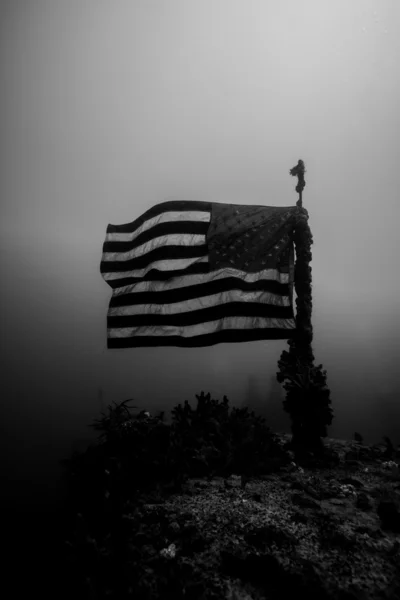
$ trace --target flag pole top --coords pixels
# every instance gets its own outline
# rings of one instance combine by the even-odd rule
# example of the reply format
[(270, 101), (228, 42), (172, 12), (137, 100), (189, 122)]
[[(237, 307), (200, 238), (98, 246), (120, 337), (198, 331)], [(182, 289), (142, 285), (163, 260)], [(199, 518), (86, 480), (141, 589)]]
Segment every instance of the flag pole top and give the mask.
[(302, 207), (302, 193), (305, 186), (304, 173), (306, 173), (304, 163), (300, 158), (297, 165), (289, 171), (290, 175), (298, 177), (298, 183), (295, 189), (299, 194), (299, 198), (297, 202), (295, 206)]

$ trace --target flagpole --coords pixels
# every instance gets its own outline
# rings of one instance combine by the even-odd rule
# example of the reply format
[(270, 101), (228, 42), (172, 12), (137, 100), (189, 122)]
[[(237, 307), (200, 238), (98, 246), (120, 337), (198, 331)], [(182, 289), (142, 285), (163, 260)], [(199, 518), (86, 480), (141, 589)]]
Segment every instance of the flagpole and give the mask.
[(305, 186), (305, 182), (304, 178), (305, 168), (303, 160), (299, 159), (297, 165), (290, 170), (290, 175), (298, 177), (298, 183), (295, 189), (299, 194), (299, 198), (296, 204), (298, 207), (302, 207), (302, 193)]
[(313, 238), (308, 222), (308, 212), (302, 205), (302, 193), (305, 186), (304, 175), (305, 171), (304, 162), (300, 159), (296, 166), (289, 170), (290, 175), (299, 177), (296, 189), (299, 195), (296, 205), (299, 209), (294, 228), (293, 240), (295, 245), (296, 259), (294, 270), (294, 285), (296, 292), (296, 329), (292, 337), (288, 341), (289, 351), (283, 350), (281, 358), (278, 362), (279, 370), (277, 374), (277, 381), (283, 384), (287, 393), (284, 402), (284, 410), (290, 414), (292, 422), (292, 443), (294, 448), (304, 447), (319, 452), (323, 449), (321, 437), (327, 437), (326, 427), (332, 423), (333, 413), (331, 408), (330, 391), (326, 383), (326, 370), (322, 370), (322, 365), (314, 366), (315, 359), (312, 347), (313, 335), (313, 329), (311, 320), (312, 308), (312, 279), (310, 263), (312, 259), (311, 246), (313, 242)]
[[(305, 169), (304, 161), (299, 159), (297, 165), (290, 169), (289, 173), (293, 176), (297, 176), (298, 182), (295, 189), (299, 196), (295, 206), (300, 207), (302, 215), (297, 220), (295, 228), (294, 237), (296, 260), (294, 267), (294, 286), (297, 294), (296, 305), (297, 309), (296, 320), (296, 333), (293, 337), (292, 342), (295, 355), (301, 362), (310, 363), (314, 362), (314, 357), (311, 345), (313, 337), (313, 329), (311, 319), (312, 302), (311, 297), (311, 268), (309, 264), (312, 257), (311, 253), (312, 235), (308, 225), (308, 212), (303, 208), (302, 199), (302, 193), (306, 184), (304, 179)], [(305, 252), (304, 241), (309, 236), (309, 242), (307, 250)], [(304, 284), (307, 280), (306, 289), (305, 290)]]

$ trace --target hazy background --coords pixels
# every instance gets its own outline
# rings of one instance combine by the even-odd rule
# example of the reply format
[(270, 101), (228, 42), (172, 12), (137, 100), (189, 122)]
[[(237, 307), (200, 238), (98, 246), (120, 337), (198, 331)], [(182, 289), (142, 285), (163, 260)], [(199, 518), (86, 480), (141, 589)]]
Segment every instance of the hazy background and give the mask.
[(370, 444), (387, 435), (400, 444), (399, 254), (400, 71), (398, 66), (400, 5), (396, 0), (312, 0), (305, 1), (229, 0), (10, 0), (1, 2), (0, 61), (1, 106), (1, 313), (2, 415), (3, 499), (17, 506), (49, 504), (61, 496), (59, 460), (82, 448), (94, 437), (87, 425), (111, 402), (133, 397), (141, 408), (166, 411), (203, 390), (220, 399), (225, 393), (233, 406), (247, 405), (266, 417), (272, 429), (290, 431), (290, 420), (282, 408), (283, 392), (275, 380), (279, 355), (287, 346), (286, 341), (265, 341), (190, 349), (180, 348), (106, 349), (106, 313), (112, 291), (100, 275), (100, 260), (107, 224), (129, 223), (157, 202), (178, 199), (287, 206), (296, 204), (295, 180), (288, 172), (302, 157), (307, 168), (304, 198), (314, 238), (313, 252), (314, 348), (317, 363), (326, 367), (335, 417), (329, 436), (350, 437), (358, 430)]

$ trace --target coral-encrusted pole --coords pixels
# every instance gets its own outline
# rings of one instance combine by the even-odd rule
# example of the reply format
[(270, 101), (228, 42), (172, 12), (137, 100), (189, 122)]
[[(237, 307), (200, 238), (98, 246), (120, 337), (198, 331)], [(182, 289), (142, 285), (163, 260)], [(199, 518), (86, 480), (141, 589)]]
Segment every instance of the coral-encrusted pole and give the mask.
[(293, 445), (314, 450), (320, 450), (322, 445), (321, 437), (327, 437), (326, 426), (331, 424), (333, 416), (330, 406), (330, 392), (326, 385), (326, 370), (322, 371), (322, 364), (317, 367), (314, 366), (314, 356), (312, 348), (313, 332), (311, 319), (312, 307), (311, 246), (313, 242), (312, 234), (308, 222), (308, 211), (302, 207), (302, 192), (305, 186), (304, 175), (305, 171), (304, 162), (300, 159), (297, 165), (290, 170), (290, 175), (298, 177), (298, 183), (295, 190), (299, 193), (299, 198), (296, 204), (300, 209), (296, 219), (294, 231), (294, 239), (296, 254), (296, 259), (294, 271), (294, 283), (296, 294), (296, 329), (292, 338), (288, 340), (289, 352), (284, 350), (278, 363), (280, 370), (277, 374), (277, 380), (281, 383), (287, 380), (283, 385), (287, 393), (284, 402), (284, 410), (290, 414), (292, 422)]
[(296, 331), (295, 340), (297, 357), (307, 363), (312, 362), (314, 358), (311, 347), (313, 336), (313, 331), (311, 319), (312, 309), (311, 280), (312, 280), (310, 263), (312, 258), (311, 250), (311, 246), (313, 242), (311, 231), (308, 223), (308, 212), (302, 205), (302, 193), (305, 186), (305, 181), (304, 177), (305, 169), (304, 162), (300, 159), (297, 165), (290, 170), (290, 175), (298, 177), (298, 183), (295, 191), (299, 193), (299, 198), (296, 204), (300, 209), (298, 216), (297, 214), (294, 235), (294, 239), (296, 254), (296, 261), (294, 271), (294, 279), (296, 295), (296, 306), (297, 310), (296, 319)]

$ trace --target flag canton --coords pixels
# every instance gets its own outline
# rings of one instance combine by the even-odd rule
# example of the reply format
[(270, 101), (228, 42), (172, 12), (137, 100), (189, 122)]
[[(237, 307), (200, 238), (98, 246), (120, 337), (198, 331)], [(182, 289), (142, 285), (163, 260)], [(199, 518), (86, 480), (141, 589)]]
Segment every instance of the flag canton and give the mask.
[(248, 272), (256, 272), (271, 268), (277, 268), (283, 272), (288, 272), (290, 261), (290, 251), (294, 226), (295, 207), (277, 207), (249, 206), (214, 203), (212, 207), (211, 220), (207, 235), (210, 270), (230, 267)]

